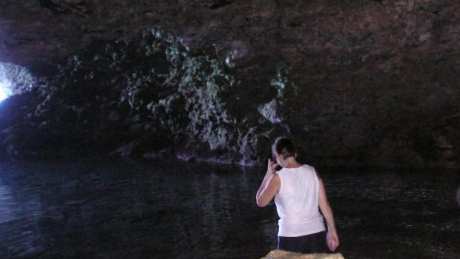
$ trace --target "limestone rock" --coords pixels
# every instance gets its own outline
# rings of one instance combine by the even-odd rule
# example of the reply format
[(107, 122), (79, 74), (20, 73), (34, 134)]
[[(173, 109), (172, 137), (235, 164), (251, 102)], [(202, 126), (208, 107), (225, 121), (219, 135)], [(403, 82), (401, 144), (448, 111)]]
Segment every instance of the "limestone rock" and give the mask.
[(264, 257), (261, 259), (344, 259), (344, 258), (341, 253), (327, 254), (320, 254), (322, 253), (316, 254), (303, 254), (291, 252), (289, 252), (281, 250), (273, 250)]
[(273, 100), (269, 102), (258, 107), (258, 110), (261, 115), (266, 119), (272, 123), (274, 124), (276, 123), (280, 123), (282, 120), (279, 114), (278, 105), (277, 101), (278, 100), (274, 99)]
[[(146, 141), (157, 148), (139, 150), (139, 155), (166, 148), (165, 139), (170, 140), (171, 149), (181, 148), (195, 156), (233, 156), (231, 160), (251, 164), (265, 159), (266, 146), (277, 136), (266, 127), (281, 127), (283, 131), (275, 133), (293, 135), (306, 151), (305, 160), (325, 164), (340, 165), (427, 166), (460, 167), (460, 89), (457, 85), (460, 66), (458, 61), (460, 14), (460, 0), (389, 1), (236, 1), (60, 0), (33, 1), (27, 0), (1, 0), (0, 5), (0, 61), (25, 67), (35, 75), (30, 78), (13, 68), (15, 79), (47, 78), (27, 102), (27, 112), (38, 116), (16, 116), (14, 121), (0, 113), (0, 131), (23, 121), (44, 125), (41, 129), (49, 141), (43, 144), (56, 143), (81, 148), (91, 143), (111, 151), (146, 134), (150, 134)], [(130, 123), (142, 123), (139, 131), (129, 133)], [(114, 110), (120, 116), (109, 116)], [(152, 32), (148, 28), (162, 28)], [(31, 139), (25, 135), (18, 139)]]

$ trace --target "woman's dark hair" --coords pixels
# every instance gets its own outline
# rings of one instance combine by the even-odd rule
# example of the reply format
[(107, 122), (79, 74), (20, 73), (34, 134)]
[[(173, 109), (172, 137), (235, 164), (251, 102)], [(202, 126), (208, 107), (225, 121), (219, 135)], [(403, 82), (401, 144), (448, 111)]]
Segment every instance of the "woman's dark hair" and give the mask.
[(290, 138), (284, 137), (277, 137), (272, 147), (272, 152), (280, 155), (285, 159), (292, 156), (296, 156), (297, 150), (293, 142)]

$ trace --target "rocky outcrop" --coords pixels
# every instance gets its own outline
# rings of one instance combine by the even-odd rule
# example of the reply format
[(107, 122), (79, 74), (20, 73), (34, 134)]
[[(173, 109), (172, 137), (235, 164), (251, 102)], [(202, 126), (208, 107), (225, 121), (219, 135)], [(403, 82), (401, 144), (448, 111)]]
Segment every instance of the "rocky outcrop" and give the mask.
[[(459, 167), (460, 128), (457, 79), (460, 68), (457, 59), (460, 36), (460, 2), (452, 0), (340, 1), (172, 1), (82, 0), (51, 0), (41, 1), (7, 0), (0, 3), (0, 61), (26, 66), (38, 76), (48, 76), (39, 96), (56, 96), (45, 102), (34, 100), (41, 104), (34, 112), (48, 111), (38, 119), (44, 132), (54, 132), (51, 138), (57, 143), (86, 143), (82, 146), (97, 146), (109, 152), (155, 157), (159, 154), (178, 154), (183, 158), (200, 157), (210, 160), (251, 162), (265, 160), (273, 136), (285, 134), (294, 135), (302, 149), (304, 159), (324, 164), (426, 167), (430, 166)], [(150, 56), (138, 33), (154, 27), (174, 34), (187, 57), (176, 63), (164, 53), (165, 47)], [(180, 65), (176, 76), (164, 85), (164, 76), (175, 70)], [(16, 131), (9, 127), (8, 132)]]
[[(9, 106), (17, 106), (21, 97), (33, 95), (37, 101), (29, 105), (22, 103), (26, 108), (18, 117), (5, 124), (2, 132), (4, 152), (12, 156), (34, 156), (48, 153), (36, 147), (45, 147), (61, 154), (68, 153), (69, 149), (74, 152), (83, 153), (99, 150), (113, 155), (154, 157), (173, 155), (183, 159), (201, 159), (224, 163), (253, 163), (262, 157), (261, 150), (268, 151), (270, 131), (261, 136), (259, 132), (270, 129), (270, 122), (263, 119), (256, 110), (252, 111), (244, 101), (240, 93), (241, 83), (237, 82), (229, 58), (190, 51), (176, 35), (156, 29), (148, 29), (130, 40), (111, 42), (98, 42), (82, 52), (69, 58), (52, 78), (39, 82), (25, 94), (16, 96), (5, 104), (4, 113), (8, 113)], [(232, 111), (232, 106), (249, 108), (245, 115)], [(34, 140), (37, 131), (47, 136)], [(260, 146), (263, 137), (265, 147)]]
[(341, 259), (345, 258), (339, 253), (333, 254), (302, 254), (284, 251), (282, 250), (273, 250), (268, 254), (264, 257), (261, 259)]

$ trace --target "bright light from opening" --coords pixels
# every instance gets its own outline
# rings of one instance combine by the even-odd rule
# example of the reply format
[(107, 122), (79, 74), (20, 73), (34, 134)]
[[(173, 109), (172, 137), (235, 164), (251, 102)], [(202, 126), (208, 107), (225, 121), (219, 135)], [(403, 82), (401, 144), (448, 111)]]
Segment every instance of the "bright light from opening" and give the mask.
[(10, 96), (11, 94), (11, 93), (7, 86), (2, 82), (0, 82), (0, 102), (4, 100)]

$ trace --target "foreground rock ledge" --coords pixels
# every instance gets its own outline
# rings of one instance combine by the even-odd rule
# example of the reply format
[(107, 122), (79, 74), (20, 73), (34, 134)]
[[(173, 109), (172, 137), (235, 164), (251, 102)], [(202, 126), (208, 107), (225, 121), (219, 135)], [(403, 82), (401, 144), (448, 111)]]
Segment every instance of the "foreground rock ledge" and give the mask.
[(344, 258), (341, 253), (329, 254), (305, 254), (290, 252), (279, 250), (273, 250), (264, 257), (261, 259), (344, 259)]

